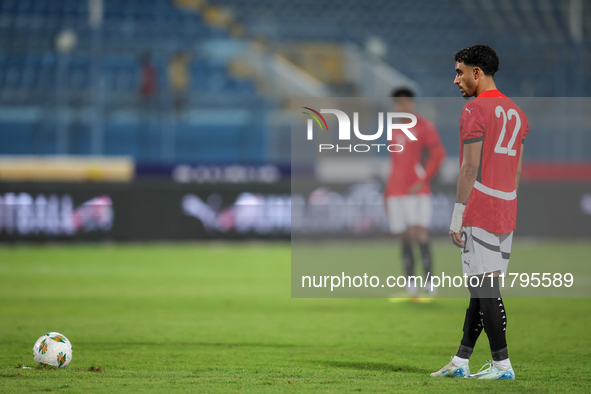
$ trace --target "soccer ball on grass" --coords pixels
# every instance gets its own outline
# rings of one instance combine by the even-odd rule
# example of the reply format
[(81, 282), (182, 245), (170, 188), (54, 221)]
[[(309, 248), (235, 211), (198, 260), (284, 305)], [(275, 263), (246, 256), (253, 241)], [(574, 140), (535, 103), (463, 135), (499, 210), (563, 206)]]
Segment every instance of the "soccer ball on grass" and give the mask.
[(33, 354), (35, 362), (40, 365), (50, 365), (60, 368), (64, 368), (68, 366), (72, 358), (72, 346), (69, 340), (62, 334), (55, 332), (51, 332), (40, 337), (35, 343), (33, 350)]

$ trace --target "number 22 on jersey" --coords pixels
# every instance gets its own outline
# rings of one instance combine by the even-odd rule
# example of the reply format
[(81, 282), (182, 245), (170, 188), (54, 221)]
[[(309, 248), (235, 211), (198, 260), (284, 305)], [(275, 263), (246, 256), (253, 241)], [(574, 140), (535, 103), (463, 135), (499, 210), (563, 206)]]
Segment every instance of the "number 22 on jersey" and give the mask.
[[(515, 156), (517, 152), (513, 147), (518, 134), (521, 127), (521, 120), (518, 113), (515, 109), (511, 108), (506, 113), (503, 107), (499, 105), (495, 109), (495, 114), (497, 118), (503, 117), (503, 123), (501, 131), (498, 140), (494, 149), (494, 153), (505, 154), (511, 156)], [(515, 116), (515, 126), (512, 133), (511, 138), (508, 143), (506, 147), (501, 146), (504, 140), (506, 132), (507, 122), (513, 118)]]

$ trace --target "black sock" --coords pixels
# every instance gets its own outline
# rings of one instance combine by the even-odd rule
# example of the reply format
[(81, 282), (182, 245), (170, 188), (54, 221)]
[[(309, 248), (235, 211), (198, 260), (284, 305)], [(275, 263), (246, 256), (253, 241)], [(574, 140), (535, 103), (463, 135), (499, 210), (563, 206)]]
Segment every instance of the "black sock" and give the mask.
[[(508, 353), (506, 339), (506, 314), (503, 300), (500, 295), (498, 276), (492, 279), (492, 286), (494, 298), (484, 298), (480, 299), (480, 307), (484, 324), (484, 329), (488, 337), (493, 361), (499, 361), (509, 358)], [(485, 283), (487, 282), (491, 283), (488, 278)]]
[(483, 329), (482, 317), (480, 311), (480, 299), (476, 297), (476, 292), (473, 287), (469, 286), (471, 296), (469, 305), (466, 312), (463, 330), (464, 334), (460, 346), (456, 355), (458, 357), (467, 359), (471, 356), (477, 340)]
[(427, 273), (431, 278), (432, 264), (432, 260), (431, 253), (430, 244), (431, 243), (428, 242), (424, 243), (420, 243), (419, 245), (425, 277), (427, 277)]
[(410, 242), (402, 242), (402, 258), (405, 271), (407, 277), (414, 275), (414, 257), (412, 249), (412, 246)]

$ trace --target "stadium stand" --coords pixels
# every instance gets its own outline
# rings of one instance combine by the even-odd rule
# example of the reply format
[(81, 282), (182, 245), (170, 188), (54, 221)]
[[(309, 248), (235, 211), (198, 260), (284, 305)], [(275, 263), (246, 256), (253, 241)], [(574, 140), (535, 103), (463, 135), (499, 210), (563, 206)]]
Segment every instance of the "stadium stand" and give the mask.
[[(353, 42), (363, 46), (369, 37), (380, 37), (389, 47), (386, 61), (421, 84), (426, 96), (454, 96), (456, 92), (450, 80), (454, 75), (442, 67), (433, 67), (433, 64), (447, 64), (459, 48), (476, 43), (486, 43), (498, 49), (503, 62), (500, 66), (512, 72), (497, 76), (508, 95), (515, 96), (530, 96), (543, 97), (572, 95), (567, 76), (561, 74), (566, 69), (565, 64), (577, 61), (569, 57), (566, 50), (571, 44), (568, 22), (568, 1), (497, 1), (487, 0), (469, 1), (446, 0), (429, 2), (427, 13), (426, 3), (409, 0), (390, 1), (382, 0), (363, 2), (352, 0), (303, 0), (295, 2), (284, 0), (213, 0), (212, 3), (228, 7), (253, 36), (261, 35), (270, 40), (282, 42), (331, 42), (344, 43)], [(587, 65), (591, 59), (590, 28), (591, 3), (583, 2), (586, 28), (583, 32), (586, 42), (580, 62)], [(587, 96), (591, 94), (591, 72), (588, 67), (584, 71), (584, 81), (580, 83), (583, 90), (580, 95)]]
[[(265, 124), (245, 117), (242, 124), (209, 116), (209, 121), (185, 122), (183, 115), (172, 125), (164, 124), (171, 105), (166, 76), (168, 60), (175, 51), (185, 50), (192, 59), (188, 68), (190, 79), (189, 91), (190, 107), (230, 111), (243, 111), (254, 106), (266, 108), (265, 101), (258, 96), (253, 81), (235, 78), (227, 72), (225, 61), (199, 55), (200, 45), (207, 40), (228, 38), (226, 29), (205, 24), (199, 13), (182, 9), (166, 0), (104, 0), (104, 17), (98, 59), (99, 81), (93, 85), (93, 32), (88, 23), (88, 2), (75, 0), (5, 0), (0, 3), (0, 104), (5, 110), (0, 118), (0, 128), (4, 142), (0, 148), (0, 154), (91, 154), (89, 108), (95, 99), (93, 92), (98, 86), (103, 96), (105, 120), (105, 154), (130, 155), (141, 161), (161, 161), (159, 130), (174, 127), (176, 132), (179, 159), (190, 161), (208, 160), (233, 162), (238, 160), (263, 161), (264, 143), (243, 151), (218, 150), (219, 155), (205, 154), (197, 149), (189, 151), (183, 141), (206, 140), (214, 146), (225, 147), (229, 137), (239, 142), (241, 133), (254, 133), (257, 141), (264, 141)], [(137, 113), (140, 68), (139, 59), (145, 52), (150, 52), (156, 72), (158, 91), (156, 95), (157, 115), (145, 118)], [(67, 106), (69, 137), (67, 152), (58, 152), (55, 141), (57, 118), (51, 113), (61, 105)], [(56, 52), (54, 41), (59, 32), (72, 29), (77, 37), (76, 49), (68, 55)], [(147, 131), (149, 148), (143, 149), (138, 145), (139, 135)], [(18, 116), (18, 111), (32, 116)]]
[[(288, 59), (330, 86), (332, 95), (360, 90), (342, 85), (343, 64), (335, 60), (348, 44), (363, 48), (369, 40), (377, 38), (386, 44), (385, 61), (419, 84), (424, 96), (458, 96), (451, 80), (454, 74), (447, 67), (432, 67), (449, 63), (456, 49), (478, 42), (485, 42), (498, 49), (502, 63), (497, 80), (509, 96), (589, 96), (591, 92), (591, 68), (582, 66), (591, 62), (591, 4), (583, 2), (583, 36), (580, 44), (574, 43), (568, 21), (568, 2), (521, 0), (492, 1), (446, 0), (429, 2), (429, 12), (425, 12), (425, 3), (407, 0), (362, 2), (353, 0), (209, 0), (210, 9), (201, 13), (204, 1), (176, 0), (104, 0), (104, 19), (99, 35), (88, 23), (88, 2), (84, 0), (3, 0), (0, 4), (0, 130), (4, 143), (0, 145), (0, 154), (94, 154), (91, 134), (97, 111), (103, 114), (104, 144), (99, 153), (111, 155), (129, 155), (141, 162), (175, 161), (259, 162), (289, 159), (289, 144), (283, 144), (281, 149), (269, 148), (270, 126), (264, 120), (277, 105), (271, 94), (264, 97), (251, 76), (234, 73), (227, 57), (213, 57), (202, 52), (204, 47), (222, 48), (239, 31), (244, 31), (242, 42), (263, 41)], [(188, 105), (186, 113), (175, 118), (171, 115), (173, 106), (166, 75), (169, 58), (180, 49), (190, 56)], [(157, 110), (145, 117), (138, 108), (139, 58), (147, 52), (151, 53), (158, 89), (155, 99)], [(60, 32), (74, 31), (77, 38), (75, 49), (70, 54), (59, 54), (55, 48), (55, 38)], [(554, 138), (545, 138), (526, 153), (530, 158), (546, 158)], [(591, 158), (591, 149), (581, 149), (574, 154), (568, 148), (554, 154), (554, 159)], [(55, 140), (62, 126), (67, 122), (68, 139), (66, 148)], [(590, 146), (587, 134), (579, 133), (579, 140), (568, 141), (567, 146)], [(275, 130), (288, 140), (289, 126), (281, 123)], [(174, 143), (162, 148), (163, 134), (173, 135)], [(451, 137), (445, 146), (452, 154), (457, 148)], [(236, 22), (230, 29), (222, 23), (230, 18)], [(228, 116), (231, 111), (249, 116)]]

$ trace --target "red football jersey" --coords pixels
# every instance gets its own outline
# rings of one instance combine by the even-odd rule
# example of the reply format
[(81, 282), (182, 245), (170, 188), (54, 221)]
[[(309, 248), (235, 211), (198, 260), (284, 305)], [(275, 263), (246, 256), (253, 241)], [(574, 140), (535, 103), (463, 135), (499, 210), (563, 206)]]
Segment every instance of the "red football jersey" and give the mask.
[(417, 120), (417, 124), (409, 130), (417, 139), (416, 141), (410, 140), (401, 130), (397, 129), (393, 130), (392, 143), (398, 144), (403, 146), (402, 152), (391, 152), (391, 165), (390, 174), (387, 183), (385, 193), (386, 197), (393, 196), (409, 195), (408, 190), (413, 184), (419, 180), (425, 181), (423, 187), (419, 190), (418, 194), (430, 194), (430, 188), (429, 182), (435, 176), (445, 157), (445, 150), (442, 144), (437, 130), (432, 122), (416, 114)]
[(516, 227), (517, 199), (515, 187), (515, 182), (521, 151), (521, 146), (529, 129), (527, 118), (521, 109), (511, 100), (497, 90), (484, 91), (475, 99), (467, 103), (463, 108), (460, 123), (460, 166), (463, 161), (463, 147), (467, 144), (483, 141), (480, 166), (475, 184), (468, 201), (464, 215), (463, 225), (478, 227), (496, 233), (507, 233), (513, 231)]

